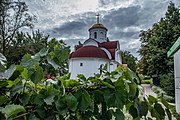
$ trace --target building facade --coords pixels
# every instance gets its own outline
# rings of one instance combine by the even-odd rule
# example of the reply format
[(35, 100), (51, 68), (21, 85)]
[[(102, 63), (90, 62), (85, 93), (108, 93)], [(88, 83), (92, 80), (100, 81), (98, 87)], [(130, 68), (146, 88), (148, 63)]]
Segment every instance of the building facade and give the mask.
[(111, 72), (112, 71), (114, 71), (117, 67), (118, 65), (122, 64), (122, 62), (120, 54), (120, 46), (119, 41), (109, 41), (107, 37), (107, 33), (108, 29), (101, 23), (99, 21), (99, 16), (96, 23), (92, 25), (93, 26), (89, 28), (89, 39), (85, 40), (86, 41), (82, 44), (77, 45), (75, 46), (75, 50), (70, 54), (69, 63), (69, 71), (71, 74), (71, 78), (73, 79), (77, 79), (77, 75), (79, 74), (83, 74), (86, 78), (93, 76), (95, 74), (100, 73), (100, 72), (99, 68), (105, 66), (103, 65), (107, 64), (107, 70)]

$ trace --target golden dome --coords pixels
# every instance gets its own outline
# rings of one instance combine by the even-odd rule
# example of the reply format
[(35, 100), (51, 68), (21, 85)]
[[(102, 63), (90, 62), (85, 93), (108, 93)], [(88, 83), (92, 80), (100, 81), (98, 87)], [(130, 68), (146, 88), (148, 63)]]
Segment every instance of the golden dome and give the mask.
[(98, 28), (102, 28), (106, 30), (107, 32), (107, 28), (102, 24), (100, 23), (96, 23), (94, 24), (93, 24), (91, 28), (90, 27), (89, 32), (91, 29)]

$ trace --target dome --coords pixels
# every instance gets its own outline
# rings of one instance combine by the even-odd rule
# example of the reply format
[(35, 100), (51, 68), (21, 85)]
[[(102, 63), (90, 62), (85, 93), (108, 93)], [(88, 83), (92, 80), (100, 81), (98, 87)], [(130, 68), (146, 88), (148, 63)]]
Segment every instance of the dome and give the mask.
[(90, 31), (92, 29), (97, 28), (101, 28), (106, 30), (107, 32), (107, 28), (102, 24), (100, 23), (96, 23), (93, 25), (92, 26), (89, 30)]
[(70, 58), (81, 58), (85, 57), (92, 58), (101, 58), (108, 59), (108, 57), (106, 53), (101, 49), (95, 46), (84, 46), (80, 48), (76, 51), (74, 52), (70, 55)]

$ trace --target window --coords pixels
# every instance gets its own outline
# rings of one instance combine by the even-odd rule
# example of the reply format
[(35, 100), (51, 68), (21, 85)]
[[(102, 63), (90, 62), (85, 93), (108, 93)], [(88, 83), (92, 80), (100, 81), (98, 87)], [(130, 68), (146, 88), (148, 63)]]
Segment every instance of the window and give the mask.
[(80, 66), (83, 66), (83, 63), (80, 63)]
[(94, 32), (94, 38), (97, 39), (97, 32)]

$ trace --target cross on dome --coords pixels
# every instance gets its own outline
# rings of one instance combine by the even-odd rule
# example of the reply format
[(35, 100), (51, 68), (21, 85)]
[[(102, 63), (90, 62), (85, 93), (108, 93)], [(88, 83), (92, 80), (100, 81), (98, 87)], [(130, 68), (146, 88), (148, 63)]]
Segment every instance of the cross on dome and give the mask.
[(97, 19), (97, 23), (100, 23), (100, 14), (98, 12), (96, 15)]

